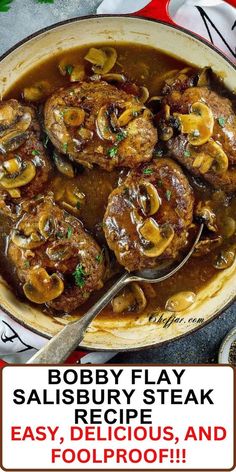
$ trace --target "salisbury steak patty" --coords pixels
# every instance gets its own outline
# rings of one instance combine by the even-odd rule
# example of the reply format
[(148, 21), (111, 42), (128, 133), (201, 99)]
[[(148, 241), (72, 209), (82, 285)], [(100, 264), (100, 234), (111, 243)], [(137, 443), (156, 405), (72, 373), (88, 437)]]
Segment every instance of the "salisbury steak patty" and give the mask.
[(186, 178), (178, 165), (169, 159), (164, 158), (153, 161), (150, 165), (144, 165), (130, 172), (125, 182), (111, 193), (104, 219), (104, 228), (106, 239), (110, 248), (114, 251), (118, 260), (127, 270), (132, 271), (156, 266), (164, 259), (175, 259), (179, 253), (188, 243), (188, 229), (192, 222), (193, 214), (193, 192)]
[(93, 291), (99, 289), (103, 284), (104, 266), (100, 248), (90, 235), (84, 230), (82, 224), (74, 217), (68, 214), (55, 205), (48, 195), (44, 200), (35, 207), (35, 202), (27, 202), (27, 211), (18, 223), (11, 233), (8, 251), (8, 256), (15, 265), (25, 296), (35, 303), (46, 303), (51, 307), (59, 311), (69, 312), (85, 302)]
[(171, 157), (175, 158), (189, 170), (196, 175), (202, 177), (216, 188), (220, 188), (230, 192), (236, 190), (236, 117), (230, 100), (221, 96), (205, 87), (193, 87), (186, 90), (182, 94), (179, 92), (173, 92), (165, 98), (164, 103), (170, 107), (170, 116), (169, 123), (173, 122), (173, 118), (180, 122), (180, 134), (168, 140), (167, 145)]
[(152, 115), (136, 97), (101, 80), (100, 82), (82, 82), (66, 88), (62, 88), (49, 98), (45, 106), (45, 126), (48, 134), (55, 147), (75, 161), (89, 167), (93, 164), (97, 164), (107, 170), (120, 166), (134, 167), (140, 163), (151, 159), (154, 146), (157, 141), (157, 132), (152, 123)]
[(26, 198), (34, 196), (43, 190), (44, 185), (47, 181), (51, 167), (49, 159), (46, 154), (44, 147), (40, 141), (40, 128), (34, 112), (33, 108), (19, 103), (16, 99), (0, 102), (0, 197), (7, 202), (13, 201), (17, 202), (20, 197)]

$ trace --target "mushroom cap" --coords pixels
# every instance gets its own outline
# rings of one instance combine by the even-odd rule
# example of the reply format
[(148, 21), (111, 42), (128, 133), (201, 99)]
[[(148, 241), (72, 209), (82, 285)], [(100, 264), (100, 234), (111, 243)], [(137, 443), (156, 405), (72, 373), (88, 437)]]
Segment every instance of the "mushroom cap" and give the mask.
[[(0, 102), (0, 196), (5, 199), (7, 205), (9, 201), (12, 207), (19, 202), (19, 198), (33, 197), (43, 190), (48, 178), (51, 168), (51, 164), (44, 147), (40, 140), (40, 128), (33, 108), (22, 104), (15, 99), (11, 99), (6, 101)], [(12, 218), (14, 212), (12, 209)]]

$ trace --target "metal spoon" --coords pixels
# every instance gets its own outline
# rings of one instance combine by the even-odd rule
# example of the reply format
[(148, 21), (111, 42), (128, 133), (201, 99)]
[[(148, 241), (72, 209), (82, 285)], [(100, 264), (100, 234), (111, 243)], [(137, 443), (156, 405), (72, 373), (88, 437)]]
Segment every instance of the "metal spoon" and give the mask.
[(156, 269), (150, 269), (132, 273), (125, 272), (109, 289), (88, 311), (82, 318), (67, 325), (27, 362), (29, 364), (58, 364), (63, 363), (74, 349), (78, 347), (84, 336), (86, 330), (92, 321), (113, 298), (118, 292), (128, 284), (132, 282), (143, 282), (156, 283), (164, 281), (173, 275), (182, 268), (191, 256), (201, 236), (204, 225), (201, 224), (196, 238), (190, 250), (183, 260), (176, 266), (169, 262)]

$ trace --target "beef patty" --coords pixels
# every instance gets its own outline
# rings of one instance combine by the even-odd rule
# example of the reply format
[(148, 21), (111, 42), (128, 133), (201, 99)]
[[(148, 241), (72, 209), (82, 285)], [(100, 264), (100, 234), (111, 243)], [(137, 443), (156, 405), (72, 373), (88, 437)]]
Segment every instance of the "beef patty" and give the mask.
[(101, 249), (91, 236), (85, 231), (81, 223), (74, 217), (68, 214), (53, 203), (51, 196), (47, 196), (35, 207), (35, 201), (25, 202), (25, 213), (10, 234), (8, 250), (8, 256), (14, 264), (25, 295), (32, 301), (38, 303), (46, 303), (55, 310), (69, 312), (85, 302), (93, 291), (103, 286), (104, 265)]
[(181, 250), (185, 248), (188, 243), (188, 229), (192, 222), (193, 214), (193, 193), (187, 179), (178, 165), (170, 159), (162, 158), (154, 160), (150, 165), (145, 164), (130, 172), (127, 178), (122, 185), (113, 191), (110, 195), (104, 219), (104, 229), (107, 242), (109, 246), (114, 252), (120, 264), (130, 271), (138, 270), (157, 266), (159, 262), (165, 259), (175, 259)]
[[(0, 200), (5, 202), (5, 208), (7, 211), (7, 205), (14, 202), (18, 202), (20, 198), (30, 198), (42, 191), (47, 181), (51, 167), (50, 161), (43, 145), (40, 141), (40, 128), (33, 108), (19, 103), (16, 99), (11, 99), (0, 103)], [(4, 210), (4, 205), (0, 205)]]
[(62, 88), (49, 98), (45, 106), (45, 127), (50, 138), (55, 147), (61, 152), (68, 155), (71, 159), (88, 167), (97, 164), (108, 171), (115, 167), (123, 166), (132, 167), (150, 160), (152, 156), (153, 149), (157, 141), (157, 132), (153, 125), (151, 112), (133, 95), (129, 94), (106, 82), (81, 82), (66, 88)]
[[(182, 93), (174, 91), (164, 99), (164, 103), (170, 107), (170, 114), (169, 123), (173, 122), (173, 117), (181, 122), (181, 115), (188, 116), (189, 120), (188, 125), (185, 118), (185, 126), (191, 127), (191, 121), (194, 114), (193, 109), (194, 104), (202, 104), (208, 108), (202, 109), (202, 124), (198, 118), (199, 125), (199, 129), (193, 130), (196, 134), (196, 140), (199, 132), (207, 133), (207, 122), (210, 126), (209, 116), (204, 117), (208, 109), (212, 115), (212, 132), (208, 134), (208, 139), (200, 145), (194, 145), (194, 139), (190, 142), (189, 134), (182, 132), (167, 141), (167, 146), (170, 156), (176, 159), (190, 171), (195, 175), (203, 178), (216, 188), (220, 188), (227, 192), (236, 191), (236, 118), (231, 101), (227, 98), (221, 96), (206, 87), (193, 87), (187, 89)], [(198, 105), (195, 109), (201, 111)]]

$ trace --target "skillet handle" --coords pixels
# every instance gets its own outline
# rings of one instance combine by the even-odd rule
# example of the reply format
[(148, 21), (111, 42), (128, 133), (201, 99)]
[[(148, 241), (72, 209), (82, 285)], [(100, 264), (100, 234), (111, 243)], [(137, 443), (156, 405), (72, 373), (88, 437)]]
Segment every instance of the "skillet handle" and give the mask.
[(60, 364), (65, 361), (73, 350), (77, 348), (80, 343), (83, 339), (86, 330), (92, 321), (100, 312), (129, 281), (129, 275), (126, 271), (110, 288), (88, 311), (81, 319), (66, 326), (55, 336), (40, 350), (30, 359), (28, 360), (27, 364)]

